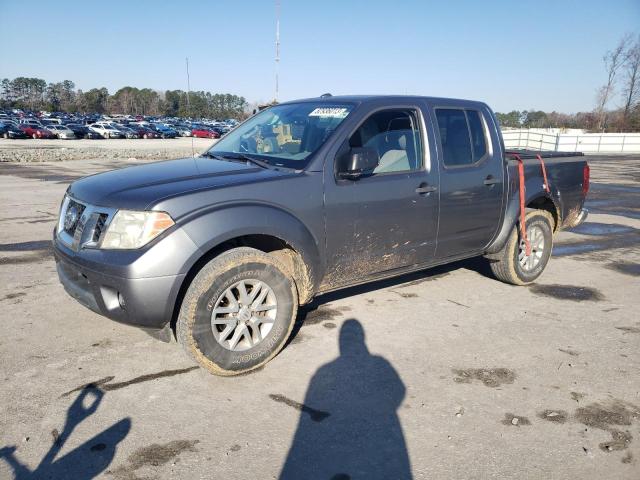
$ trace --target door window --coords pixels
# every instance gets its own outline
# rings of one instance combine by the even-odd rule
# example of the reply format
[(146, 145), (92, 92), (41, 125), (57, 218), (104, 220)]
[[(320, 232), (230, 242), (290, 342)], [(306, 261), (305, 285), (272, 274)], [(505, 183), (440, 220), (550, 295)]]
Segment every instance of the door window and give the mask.
[(479, 112), (475, 110), (447, 109), (436, 109), (436, 115), (443, 154), (444, 165), (448, 167), (468, 166), (480, 161), (487, 154), (487, 143), (483, 123)]
[(372, 173), (376, 174), (417, 170), (422, 168), (422, 144), (417, 114), (415, 110), (409, 109), (389, 109), (377, 112), (368, 117), (365, 121), (352, 135), (349, 139), (349, 148), (369, 148), (375, 151), (379, 160)]
[(474, 158), (474, 162), (478, 162), (487, 152), (487, 148), (484, 127), (478, 111), (474, 110), (467, 110), (466, 112), (470, 130)]

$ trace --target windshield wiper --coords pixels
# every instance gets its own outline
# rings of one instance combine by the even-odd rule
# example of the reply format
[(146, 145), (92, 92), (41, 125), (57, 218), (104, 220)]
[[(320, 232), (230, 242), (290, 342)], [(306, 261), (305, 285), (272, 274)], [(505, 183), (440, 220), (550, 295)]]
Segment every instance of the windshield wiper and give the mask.
[(218, 160), (226, 160), (225, 158), (220, 155), (215, 154), (208, 151), (207, 151), (200, 154), (201, 157), (206, 157)]
[(207, 151), (201, 155), (216, 159), (230, 161), (237, 161), (239, 160), (247, 163), (251, 163), (266, 169), (270, 169), (272, 166), (270, 163), (260, 160), (251, 157), (245, 154), (237, 152), (229, 153), (223, 153), (218, 154)]

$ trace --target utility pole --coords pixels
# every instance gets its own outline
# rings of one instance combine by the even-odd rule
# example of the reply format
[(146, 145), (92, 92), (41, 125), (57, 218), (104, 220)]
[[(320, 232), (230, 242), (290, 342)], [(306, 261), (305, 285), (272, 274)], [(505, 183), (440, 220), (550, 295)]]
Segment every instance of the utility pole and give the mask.
[(276, 68), (275, 75), (275, 90), (274, 103), (277, 103), (278, 99), (279, 91), (279, 73), (280, 51), (280, 0), (276, 0), (276, 41), (275, 45), (276, 49), (275, 64)]

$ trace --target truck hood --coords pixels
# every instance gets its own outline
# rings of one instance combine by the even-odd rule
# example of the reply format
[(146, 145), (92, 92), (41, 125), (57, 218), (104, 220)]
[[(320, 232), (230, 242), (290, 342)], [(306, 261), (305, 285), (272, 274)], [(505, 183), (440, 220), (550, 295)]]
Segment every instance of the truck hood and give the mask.
[(198, 190), (210, 189), (277, 178), (287, 174), (280, 171), (266, 169), (238, 162), (224, 161), (201, 157), (158, 162), (115, 170), (86, 177), (71, 184), (68, 191), (71, 196), (81, 201), (94, 205), (121, 209), (138, 210), (150, 209), (162, 199)]

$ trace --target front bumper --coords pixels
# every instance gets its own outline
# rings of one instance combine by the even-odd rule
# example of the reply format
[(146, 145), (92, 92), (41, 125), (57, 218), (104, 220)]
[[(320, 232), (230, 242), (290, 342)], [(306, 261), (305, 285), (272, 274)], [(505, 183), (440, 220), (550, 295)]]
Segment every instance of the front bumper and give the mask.
[[(59, 240), (54, 229), (53, 241), (54, 253), (59, 280), (68, 294), (89, 309), (115, 321), (143, 328), (155, 337), (167, 340), (168, 329), (181, 286), (186, 275), (179, 267), (175, 269), (176, 274), (165, 275), (166, 272), (149, 272), (139, 271), (146, 265), (160, 261), (159, 256), (181, 247), (184, 252), (190, 246), (180, 234), (175, 238), (164, 239), (169, 243), (167, 251), (160, 243), (144, 251), (134, 254), (128, 252), (121, 257), (117, 251), (102, 252), (98, 251), (86, 251), (74, 252)], [(103, 264), (98, 263), (91, 256), (98, 258)], [(191, 252), (196, 255), (197, 248)]]

